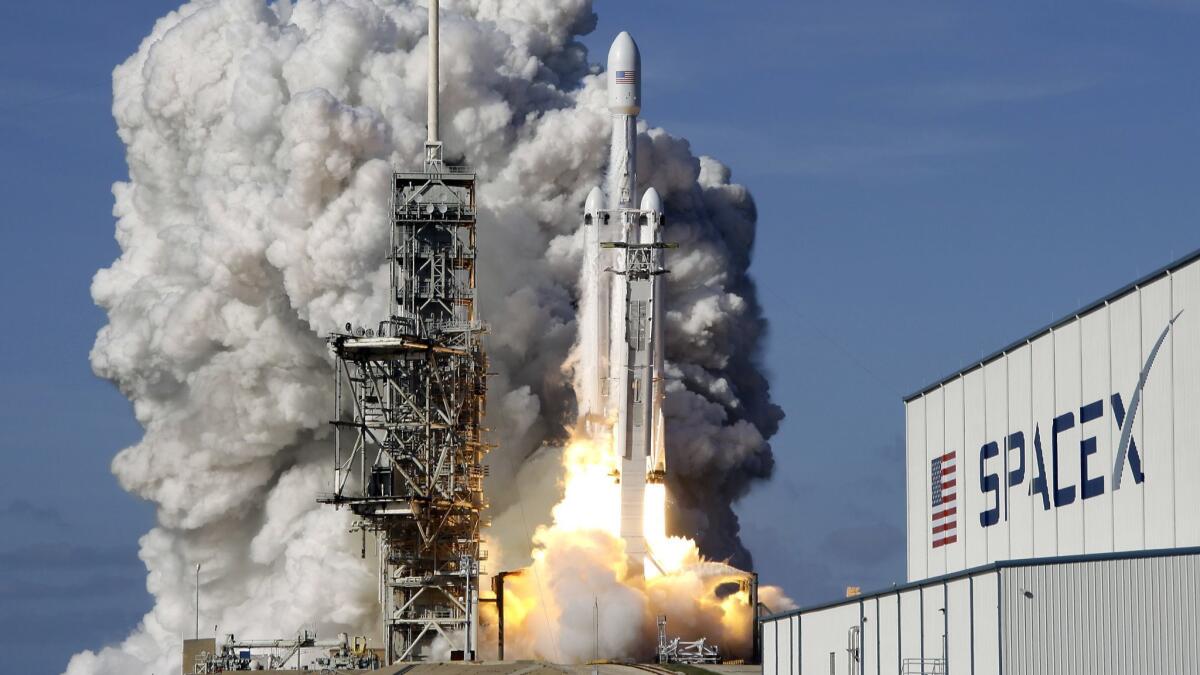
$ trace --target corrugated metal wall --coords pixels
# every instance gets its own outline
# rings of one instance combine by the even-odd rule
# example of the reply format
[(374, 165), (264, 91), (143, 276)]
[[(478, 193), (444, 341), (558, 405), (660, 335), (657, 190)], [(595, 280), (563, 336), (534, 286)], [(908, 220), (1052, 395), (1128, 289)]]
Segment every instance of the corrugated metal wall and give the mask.
[(1002, 570), (1004, 642), (1004, 671), (1005, 675), (1124, 673), (1200, 673), (1200, 556), (1173, 556), (1022, 567)]
[[(980, 572), (975, 579), (966, 576), (921, 587), (904, 588), (895, 592), (763, 622), (764, 654), (763, 661), (764, 675), (895, 675), (925, 663), (925, 673), (972, 673), (972, 655), (987, 654), (983, 661), (994, 664), (999, 660), (996, 597), (997, 571)], [(859, 648), (857, 661), (847, 652), (855, 629), (860, 631), (857, 644)], [(987, 675), (997, 675), (995, 665), (975, 671)], [(791, 645), (782, 645), (790, 634), (795, 642)], [(950, 670), (937, 670), (944, 663)]]
[[(1200, 348), (1200, 261), (1194, 261), (1112, 300), (926, 392), (906, 403), (908, 580), (916, 581), (1002, 560), (1200, 545), (1200, 491), (1188, 488), (1200, 483)], [(957, 452), (957, 542), (934, 548), (931, 528), (931, 460), (948, 452)], [(1161, 333), (1178, 316), (1152, 364), (1132, 426), (1132, 436), (1145, 482), (1137, 481), (1131, 459), (1124, 462), (1120, 489), (1114, 488), (1113, 477), (1123, 420), (1130, 414), (1140, 375)], [(997, 342), (1020, 333), (1020, 327), (997, 327)], [(986, 524), (982, 514), (995, 509), (995, 522)], [(985, 480), (998, 480), (997, 490), (985, 489)]]
[[(1058, 562), (985, 570), (763, 622), (764, 675), (893, 675), (925, 666), (925, 672), (956, 675), (1189, 674), (1200, 674), (1200, 554), (1193, 552), (1136, 558)], [(853, 669), (847, 651), (849, 631), (861, 623), (860, 661)]]
[[(806, 617), (799, 617), (800, 646), (799, 673), (819, 673), (823, 675), (861, 675), (861, 665), (853, 669), (849, 664), (847, 649), (850, 628), (860, 626), (860, 607), (858, 602), (825, 610), (820, 621), (810, 620)], [(832, 653), (834, 669), (830, 671), (830, 659)]]

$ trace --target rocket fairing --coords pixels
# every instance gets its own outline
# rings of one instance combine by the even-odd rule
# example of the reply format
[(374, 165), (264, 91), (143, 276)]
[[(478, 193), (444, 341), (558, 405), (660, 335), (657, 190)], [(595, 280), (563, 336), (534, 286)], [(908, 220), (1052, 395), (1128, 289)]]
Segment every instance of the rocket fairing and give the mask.
[(615, 209), (633, 209), (636, 196), (636, 135), (637, 117), (641, 108), (641, 71), (640, 54), (636, 44), (628, 32), (621, 32), (614, 41), (608, 54), (607, 75), (609, 109), (612, 114), (612, 140), (610, 150), (609, 179), (609, 207)]
[(607, 208), (600, 208), (605, 196), (595, 187), (584, 204), (585, 246), (583, 289), (581, 415), (592, 436), (611, 435), (618, 464), (621, 500), (619, 530), (633, 569), (641, 571), (648, 552), (644, 530), (647, 482), (663, 482), (666, 466), (662, 407), (663, 393), (662, 293), (663, 209), (659, 193), (650, 187), (637, 205), (636, 154), (637, 116), (641, 108), (641, 66), (638, 48), (628, 32), (621, 32), (614, 41), (608, 55), (608, 99), (613, 122), (607, 190)]

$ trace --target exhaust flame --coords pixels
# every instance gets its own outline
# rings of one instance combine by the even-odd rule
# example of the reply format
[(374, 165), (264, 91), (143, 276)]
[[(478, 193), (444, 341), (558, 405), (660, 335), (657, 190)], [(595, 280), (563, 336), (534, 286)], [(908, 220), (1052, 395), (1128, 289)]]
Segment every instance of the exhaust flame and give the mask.
[(653, 579), (665, 574), (677, 573), (688, 564), (692, 564), (699, 561), (699, 551), (694, 541), (688, 538), (668, 536), (666, 532), (666, 486), (661, 483), (651, 483), (646, 486), (646, 496), (644, 522), (644, 532), (651, 555), (645, 565), (645, 575), (647, 579)]
[(564, 450), (563, 461), (565, 473), (563, 498), (552, 510), (554, 527), (562, 531), (573, 532), (599, 531), (614, 537), (619, 535), (619, 511), (615, 508), (619, 503), (619, 485), (616, 480), (617, 465), (611, 447), (612, 437), (606, 437), (598, 440), (581, 439), (570, 442)]
[[(562, 498), (552, 510), (552, 524), (539, 527), (533, 535), (532, 565), (507, 578), (504, 587), (506, 658), (543, 658), (559, 662), (580, 662), (597, 658), (649, 658), (654, 654), (657, 615), (668, 616), (668, 634), (692, 640), (704, 636), (720, 645), (726, 658), (749, 657), (753, 614), (749, 599), (750, 575), (724, 563), (705, 560), (693, 539), (667, 535), (665, 519), (667, 497), (666, 486), (658, 482), (647, 485), (644, 531), (650, 553), (643, 575), (629, 569), (624, 542), (619, 536), (620, 492), (611, 436), (598, 438), (574, 437), (563, 450)], [(794, 606), (777, 587), (761, 586), (760, 601), (774, 609)]]

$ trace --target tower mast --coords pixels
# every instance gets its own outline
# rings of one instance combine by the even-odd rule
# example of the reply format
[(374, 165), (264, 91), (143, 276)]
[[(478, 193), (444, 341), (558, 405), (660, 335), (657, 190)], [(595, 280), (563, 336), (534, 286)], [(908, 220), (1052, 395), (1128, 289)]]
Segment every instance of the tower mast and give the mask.
[[(482, 342), (485, 329), (476, 308), (476, 176), (469, 167), (444, 164), (438, 126), (438, 1), (430, 0), (428, 129), (423, 171), (393, 173), (390, 248), (390, 315), (370, 328), (349, 324), (327, 340), (336, 359), (334, 427), (334, 490), (320, 501), (352, 509), (364, 531), (376, 534), (382, 623), (387, 663), (475, 657), (478, 640), (478, 574), (486, 553), (480, 546), (480, 514), (485, 507), (482, 426), (485, 410), (487, 361)], [(450, 655), (436, 650), (438, 639), (449, 645)]]

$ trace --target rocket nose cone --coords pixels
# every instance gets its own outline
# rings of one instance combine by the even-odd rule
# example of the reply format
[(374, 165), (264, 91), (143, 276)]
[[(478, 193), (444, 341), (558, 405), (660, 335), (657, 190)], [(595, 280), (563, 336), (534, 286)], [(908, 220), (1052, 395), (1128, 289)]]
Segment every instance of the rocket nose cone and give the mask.
[(636, 44), (628, 32), (621, 32), (612, 43), (608, 56), (607, 71), (607, 79), (609, 98), (609, 107), (612, 112), (621, 114), (636, 115), (640, 112), (641, 102), (641, 72), (640, 53)]
[(601, 209), (603, 202), (603, 195), (600, 187), (593, 187), (586, 199), (583, 212), (587, 215), (592, 215)]
[(654, 187), (650, 187), (643, 195), (640, 206), (640, 210), (644, 211), (648, 211), (660, 214), (663, 212), (662, 202), (659, 194)]
[(608, 70), (618, 69), (623, 70), (628, 69), (633, 70), (640, 67), (640, 54), (637, 46), (631, 35), (623, 30), (613, 41), (608, 56)]

